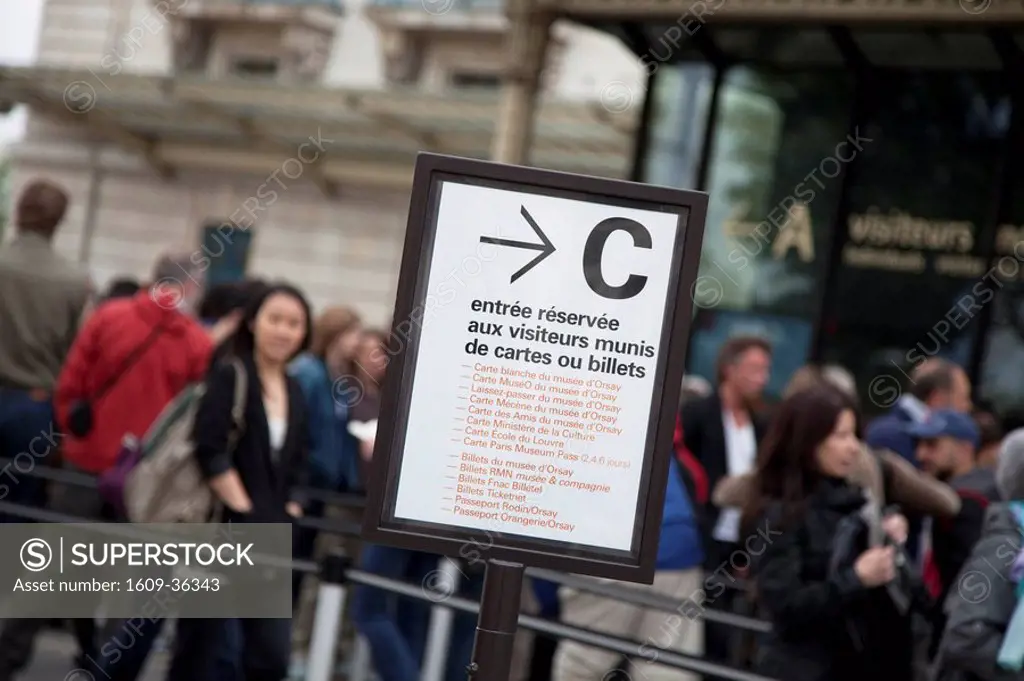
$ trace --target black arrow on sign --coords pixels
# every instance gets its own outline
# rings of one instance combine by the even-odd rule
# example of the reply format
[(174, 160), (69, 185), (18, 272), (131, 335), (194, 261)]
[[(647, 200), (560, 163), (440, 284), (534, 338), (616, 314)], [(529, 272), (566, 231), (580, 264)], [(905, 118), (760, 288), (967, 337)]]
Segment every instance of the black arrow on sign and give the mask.
[(521, 215), (536, 233), (542, 243), (535, 243), (503, 239), (495, 237), (481, 236), (480, 242), (516, 248), (540, 251), (540, 254), (512, 275), (510, 283), (514, 283), (531, 269), (555, 252), (555, 247), (524, 206), (521, 206)]

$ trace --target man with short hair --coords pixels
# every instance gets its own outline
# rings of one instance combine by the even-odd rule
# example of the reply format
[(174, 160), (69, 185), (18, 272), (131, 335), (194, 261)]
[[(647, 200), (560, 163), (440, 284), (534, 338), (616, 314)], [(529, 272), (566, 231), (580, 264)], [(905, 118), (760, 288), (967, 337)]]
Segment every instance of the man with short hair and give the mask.
[(966, 413), (971, 412), (971, 385), (966, 373), (961, 367), (945, 359), (933, 358), (920, 363), (910, 374), (910, 387), (907, 393), (903, 394), (889, 412), (871, 422), (865, 431), (865, 441), (871, 448), (892, 450), (911, 462), (916, 462), (915, 451), (917, 445), (907, 430), (911, 424), (924, 421), (931, 410), (950, 410)]
[[(54, 465), (59, 437), (53, 423), (52, 395), (58, 375), (69, 351), (92, 291), (92, 285), (86, 272), (76, 264), (59, 256), (53, 248), (53, 239), (64, 218), (69, 202), (67, 193), (55, 184), (40, 180), (29, 183), (16, 204), (14, 219), (17, 231), (14, 239), (0, 250), (0, 457), (11, 461), (0, 462), (0, 497), (9, 502), (38, 507), (45, 505), (44, 480), (24, 474), (34, 465)], [(6, 522), (26, 522), (22, 517), (3, 517)]]
[[(702, 468), (711, 492), (722, 478), (747, 474), (754, 468), (758, 445), (764, 432), (764, 424), (757, 413), (770, 377), (772, 347), (765, 339), (754, 336), (737, 336), (726, 341), (720, 350), (717, 365), (717, 388), (710, 396), (685, 403), (681, 412), (682, 442)], [(740, 544), (739, 528), (740, 508), (716, 508), (709, 500), (703, 507), (705, 570), (716, 578), (709, 577), (704, 587), (708, 597), (706, 604), (715, 609), (730, 610), (736, 592), (736, 580), (727, 561)], [(708, 622), (705, 630), (706, 656), (717, 661), (727, 661), (733, 647), (734, 628)], [(690, 472), (690, 489), (696, 489), (694, 474)], [(721, 581), (724, 572), (726, 582)]]
[[(967, 414), (971, 409), (971, 385), (965, 371), (955, 363), (939, 358), (931, 358), (916, 366), (910, 373), (910, 387), (889, 411), (867, 425), (864, 440), (871, 449), (889, 449), (916, 466), (920, 463), (916, 457), (917, 441), (910, 435), (909, 428), (926, 420), (931, 410), (950, 410)], [(922, 555), (921, 539), (928, 535), (924, 530), (925, 519), (908, 515), (909, 531), (906, 546), (909, 555), (917, 561)]]
[(186, 254), (161, 256), (154, 269), (155, 284), (148, 290), (140, 290), (134, 297), (113, 300), (96, 310), (86, 323), (74, 344), (61, 374), (56, 396), (58, 420), (68, 426), (74, 404), (86, 401), (91, 403), (93, 426), (86, 434), (68, 433), (64, 459), (74, 467), (93, 474), (103, 473), (115, 463), (125, 435), (143, 436), (160, 412), (188, 385), (204, 378), (212, 349), (211, 337), (192, 315), (202, 294), (202, 274)]
[[(976, 455), (981, 438), (977, 425), (969, 414), (952, 410), (938, 410), (932, 412), (924, 421), (910, 425), (907, 433), (916, 440), (916, 453), (922, 469), (937, 479), (950, 485), (961, 498), (961, 510), (955, 518), (948, 520), (934, 520), (931, 530), (931, 554), (925, 558), (925, 579), (940, 608), (963, 565), (981, 534), (985, 512), (990, 503), (999, 499), (995, 470), (977, 465)], [(936, 651), (945, 623), (940, 611), (933, 625), (932, 654)]]
[[(681, 411), (682, 428), (685, 446), (704, 467), (710, 490), (714, 489), (720, 479), (727, 476), (745, 474), (752, 468), (763, 424), (755, 417), (770, 376), (771, 360), (771, 345), (761, 337), (737, 336), (726, 341), (720, 350), (716, 369), (718, 385), (712, 394), (686, 403)], [(727, 537), (736, 533), (731, 530), (738, 515), (721, 513), (718, 509), (708, 508), (709, 520), (713, 524), (719, 523), (721, 516), (729, 516), (715, 534)], [(723, 540), (734, 543), (738, 538)]]

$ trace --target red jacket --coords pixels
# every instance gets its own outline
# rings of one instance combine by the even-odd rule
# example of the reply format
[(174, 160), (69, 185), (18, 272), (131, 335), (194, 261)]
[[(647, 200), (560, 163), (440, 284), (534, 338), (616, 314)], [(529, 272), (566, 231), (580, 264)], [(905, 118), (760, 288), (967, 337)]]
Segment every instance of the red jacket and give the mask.
[(93, 430), (86, 438), (79, 439), (67, 433), (62, 443), (64, 458), (75, 466), (92, 473), (101, 473), (115, 464), (124, 436), (131, 434), (141, 437), (173, 398), (188, 385), (203, 378), (213, 349), (211, 339), (198, 323), (169, 305), (159, 305), (145, 289), (134, 297), (105, 303), (88, 318), (75, 340), (59, 377), (54, 400), (58, 423), (65, 425), (70, 407), (77, 401), (90, 398), (123, 367), (128, 356), (143, 345), (158, 324), (163, 330), (99, 401), (92, 402)]

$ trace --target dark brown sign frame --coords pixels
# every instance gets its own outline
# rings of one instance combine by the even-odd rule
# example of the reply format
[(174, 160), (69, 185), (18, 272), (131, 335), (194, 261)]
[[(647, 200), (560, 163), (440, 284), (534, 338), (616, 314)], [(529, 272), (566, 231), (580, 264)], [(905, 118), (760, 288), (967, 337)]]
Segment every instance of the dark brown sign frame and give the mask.
[[(653, 582), (666, 483), (693, 304), (692, 290), (697, 275), (708, 200), (704, 192), (675, 189), (421, 152), (417, 159), (389, 348), (389, 356), (362, 533), (367, 541), (444, 555), (481, 560), (495, 559), (548, 569), (642, 583)], [(676, 214), (678, 218), (662, 331), (654, 372), (656, 376), (637, 502), (631, 551), (621, 551), (480, 529), (394, 518), (394, 513), (413, 382), (418, 355), (419, 340), (436, 232), (440, 192), (444, 181)]]

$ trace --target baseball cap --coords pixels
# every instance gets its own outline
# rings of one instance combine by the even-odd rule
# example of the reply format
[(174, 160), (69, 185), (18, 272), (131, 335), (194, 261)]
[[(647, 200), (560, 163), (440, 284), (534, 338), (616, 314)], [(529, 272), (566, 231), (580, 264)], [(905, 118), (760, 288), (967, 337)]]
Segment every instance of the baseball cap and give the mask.
[(976, 449), (980, 443), (980, 431), (974, 420), (969, 414), (948, 410), (937, 410), (930, 413), (924, 421), (911, 424), (908, 429), (908, 433), (913, 437), (919, 439), (933, 439), (941, 437), (950, 437), (958, 440), (970, 442)]

